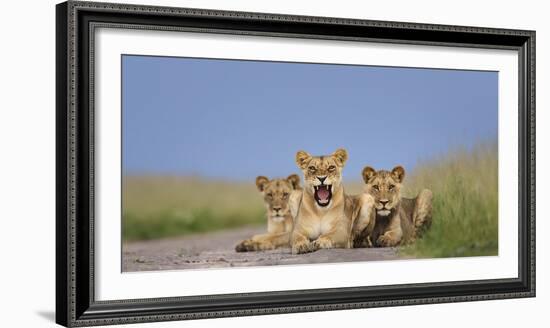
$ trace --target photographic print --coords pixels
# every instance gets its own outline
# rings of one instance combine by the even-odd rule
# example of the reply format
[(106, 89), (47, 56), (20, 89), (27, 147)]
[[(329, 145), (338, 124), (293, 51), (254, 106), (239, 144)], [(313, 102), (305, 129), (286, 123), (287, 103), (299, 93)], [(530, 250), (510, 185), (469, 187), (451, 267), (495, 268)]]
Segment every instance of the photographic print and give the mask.
[(416, 23), (74, 1), (56, 5), (56, 322), (67, 327), (321, 311), (528, 297), (535, 297), (535, 31)]
[(498, 256), (498, 72), (488, 71), (396, 67), (136, 55), (122, 55), (122, 272), (234, 267), (462, 257)]

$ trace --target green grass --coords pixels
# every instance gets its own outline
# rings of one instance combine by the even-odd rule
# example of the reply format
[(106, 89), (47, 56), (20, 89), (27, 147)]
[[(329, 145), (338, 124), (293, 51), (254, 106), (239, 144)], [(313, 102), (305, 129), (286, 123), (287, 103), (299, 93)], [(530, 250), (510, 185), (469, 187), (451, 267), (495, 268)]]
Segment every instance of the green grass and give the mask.
[(127, 241), (163, 238), (201, 232), (206, 232), (247, 225), (253, 225), (266, 224), (265, 212), (261, 197), (252, 180), (250, 183), (241, 183), (207, 180), (198, 178), (155, 176), (125, 176), (123, 183), (123, 216), (122, 225), (123, 239)]
[(406, 255), (425, 258), (440, 257), (485, 256), (498, 254), (498, 161), (497, 144), (494, 142), (481, 145), (470, 151), (462, 150), (456, 150), (443, 157), (424, 163), (417, 169), (405, 178), (405, 196), (415, 196), (421, 188), (430, 188), (433, 192), (433, 222), (431, 228), (419, 239), (414, 244), (402, 248), (401, 252)]

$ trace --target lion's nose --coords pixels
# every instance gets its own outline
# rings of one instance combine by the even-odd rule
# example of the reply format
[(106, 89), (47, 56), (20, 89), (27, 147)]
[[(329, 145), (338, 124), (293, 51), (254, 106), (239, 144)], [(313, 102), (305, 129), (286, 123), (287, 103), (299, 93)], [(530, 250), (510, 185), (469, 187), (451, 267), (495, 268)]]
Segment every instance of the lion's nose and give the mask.
[(322, 177), (319, 177), (318, 175), (317, 179), (321, 182), (319, 183), (324, 184), (324, 180), (325, 181), (327, 177), (326, 176)]
[(273, 207), (273, 210), (277, 212), (281, 210), (281, 207)]
[(379, 202), (384, 206), (390, 201), (387, 200), (380, 200)]

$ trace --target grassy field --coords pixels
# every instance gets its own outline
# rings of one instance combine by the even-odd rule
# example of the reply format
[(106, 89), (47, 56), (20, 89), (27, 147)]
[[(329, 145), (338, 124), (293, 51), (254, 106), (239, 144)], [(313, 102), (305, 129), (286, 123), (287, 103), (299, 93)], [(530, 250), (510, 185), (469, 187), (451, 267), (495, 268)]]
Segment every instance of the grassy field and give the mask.
[(417, 240), (414, 244), (401, 249), (402, 253), (418, 257), (453, 257), (498, 255), (498, 157), (497, 142), (480, 145), (471, 151), (461, 150), (456, 150), (443, 157), (424, 163), (405, 179), (404, 183), (406, 188), (404, 196), (415, 196), (421, 188), (430, 188), (434, 193), (433, 206), (433, 222), (431, 227), (421, 239)]
[[(423, 163), (416, 169), (406, 174), (404, 196), (413, 197), (421, 188), (429, 188), (434, 192), (433, 221), (431, 229), (413, 245), (404, 247), (399, 251), (406, 255), (418, 257), (448, 257), (494, 255), (498, 254), (498, 160), (496, 142), (481, 145), (470, 151), (458, 150)], [(125, 241), (152, 239), (219, 230), (247, 225), (263, 225), (266, 221), (262, 199), (254, 184), (253, 178), (250, 182), (228, 182), (188, 177), (146, 176), (125, 176), (123, 183), (123, 237)], [(348, 183), (345, 190), (350, 194), (361, 191), (362, 183)]]
[(240, 183), (208, 180), (189, 177), (150, 176), (125, 176), (123, 180), (123, 237), (124, 241), (152, 239), (183, 235), (191, 233), (204, 232), (218, 230), (246, 225), (260, 225), (266, 222), (261, 195), (257, 190), (253, 180), (249, 183)]

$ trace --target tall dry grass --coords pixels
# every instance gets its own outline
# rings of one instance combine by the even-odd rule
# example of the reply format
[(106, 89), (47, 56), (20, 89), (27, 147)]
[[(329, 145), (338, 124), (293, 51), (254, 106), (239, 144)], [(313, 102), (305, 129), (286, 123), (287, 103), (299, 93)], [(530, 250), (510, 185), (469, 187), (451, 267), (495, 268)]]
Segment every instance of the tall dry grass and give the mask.
[(488, 142), (479, 145), (470, 150), (458, 149), (438, 158), (423, 163), (406, 178), (404, 196), (414, 197), (422, 188), (430, 188), (433, 192), (433, 223), (430, 229), (412, 245), (402, 248), (403, 253), (420, 257), (448, 257), (498, 255), (498, 148), (496, 142)]

